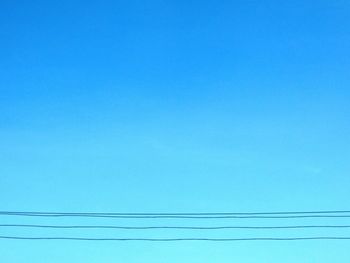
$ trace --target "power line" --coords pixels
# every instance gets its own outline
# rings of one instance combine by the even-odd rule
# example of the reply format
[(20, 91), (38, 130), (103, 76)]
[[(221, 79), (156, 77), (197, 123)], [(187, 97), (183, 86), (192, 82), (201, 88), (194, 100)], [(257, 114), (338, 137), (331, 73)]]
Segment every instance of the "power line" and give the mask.
[(332, 236), (316, 237), (309, 237), (275, 238), (265, 237), (259, 238), (91, 238), (69, 237), (33, 237), (11, 236), (0, 236), (0, 239), (25, 240), (60, 240), (83, 241), (137, 241), (160, 242), (166, 242), (189, 241), (199, 241), (222, 242), (245, 241), (292, 241), (313, 240), (350, 240), (350, 237), (336, 237)]
[(78, 213), (74, 212), (49, 212), (27, 211), (0, 211), (0, 214), (25, 214), (46, 215), (109, 215), (132, 216), (153, 216), (151, 215), (160, 216), (169, 216), (182, 215), (195, 216), (208, 215), (206, 216), (215, 215), (265, 215), (288, 214), (329, 214), (350, 213), (350, 210), (323, 210), (319, 211), (296, 211), (262, 212), (207, 212), (185, 213), (126, 213), (104, 212), (82, 212)]
[(285, 216), (116, 216), (94, 215), (70, 215), (66, 214), (62, 215), (47, 215), (25, 214), (12, 214), (8, 216), (15, 216), (38, 217), (74, 217), (97, 218), (104, 218), (137, 219), (193, 219), (285, 219), (308, 218), (350, 218), (350, 215), (307, 215)]
[(69, 213), (47, 212), (18, 212), (1, 211), (0, 215), (5, 216), (15, 216), (38, 217), (85, 217), (108, 218), (147, 219), (165, 218), (172, 219), (228, 219), (233, 218), (250, 219), (262, 219), (305, 218), (350, 218), (350, 211), (322, 211), (300, 212), (277, 212), (255, 213)]
[[(0, 211), (0, 216), (42, 217), (80, 217), (85, 218), (89, 217), (104, 218), (152, 219), (161, 218), (188, 219), (228, 219), (232, 218), (255, 219), (276, 219), (299, 218), (350, 218), (350, 211), (313, 211), (293, 212), (289, 211), (279, 212), (257, 212), (235, 213), (226, 212), (222, 213), (122, 213), (95, 213), (49, 212), (42, 212), (6, 211)], [(128, 230), (167, 229), (190, 230), (206, 230), (249, 229), (254, 230), (275, 229), (294, 229), (339, 228), (350, 228), (350, 225), (296, 225), (274, 226), (234, 226), (230, 225), (218, 226), (171, 226), (167, 225), (149, 226), (131, 226), (109, 225), (56, 225), (34, 224), (0, 224), (0, 227), (19, 228), (35, 228), (58, 229), (123, 229)], [(237, 238), (100, 238), (78, 237), (41, 237), (5, 236), (0, 236), (0, 239), (27, 240), (65, 240), (88, 241), (145, 241), (160, 242), (183, 241), (211, 241), (215, 242), (238, 241), (288, 241), (311, 240), (350, 240), (350, 237), (323, 236), (309, 237), (287, 237), (283, 238), (267, 237)]]
[(350, 228), (350, 225), (306, 225), (284, 226), (217, 226), (209, 227), (187, 226), (118, 226), (96, 225), (69, 225), (64, 226), (60, 225), (45, 225), (23, 224), (0, 224), (0, 227), (9, 227), (32, 228), (41, 228), (64, 229), (115, 229), (136, 230), (159, 229), (172, 229), (195, 230), (210, 230), (233, 229), (297, 229), (318, 228)]

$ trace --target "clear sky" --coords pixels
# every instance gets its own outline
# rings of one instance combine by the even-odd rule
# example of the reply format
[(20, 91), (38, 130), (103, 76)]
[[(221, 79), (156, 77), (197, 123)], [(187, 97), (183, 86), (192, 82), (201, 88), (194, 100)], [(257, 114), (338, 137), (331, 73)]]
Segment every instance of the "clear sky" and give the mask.
[[(350, 73), (350, 2), (345, 0), (241, 1), (180, 0), (120, 1), (86, 1), (78, 0), (42, 1), (0, 0), (0, 210), (91, 212), (240, 212), (255, 211), (340, 210), (349, 209), (350, 127)], [(0, 261), (8, 263), (146, 262), (159, 263), (187, 262), (296, 263), (350, 262), (349, 241), (257, 242), (225, 243), (116, 243), (89, 243), (62, 241), (24, 241), (0, 240)], [(319, 230), (275, 231), (223, 231), (212, 234), (178, 231), (138, 232), (78, 230), (64, 231), (0, 228), (1, 235), (58, 235), (128, 237), (220, 236), (228, 237), (265, 236), (350, 235), (350, 231)], [(0, 217), (1, 223), (95, 223), (127, 225), (164, 223), (182, 225), (262, 224), (345, 223), (349, 220), (332, 219), (273, 221), (168, 221), (92, 220), (72, 219), (56, 220)]]

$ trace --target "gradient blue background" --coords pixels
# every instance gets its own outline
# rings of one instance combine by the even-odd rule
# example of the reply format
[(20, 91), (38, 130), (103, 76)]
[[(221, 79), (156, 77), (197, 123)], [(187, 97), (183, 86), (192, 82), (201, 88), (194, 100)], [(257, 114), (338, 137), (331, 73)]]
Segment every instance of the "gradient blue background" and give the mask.
[[(229, 212), (349, 209), (350, 106), (349, 74), (350, 62), (350, 3), (344, 0), (250, 1), (133, 1), (50, 1), (36, 0), (30, 1), (0, 0), (0, 210), (100, 212)], [(349, 241), (264, 242), (220, 243), (87, 243), (54, 241), (46, 242), (0, 240), (0, 261), (8, 263), (117, 262), (240, 262), (244, 263), (263, 262), (349, 262)], [(350, 231), (222, 231), (217, 233), (165, 231), (150, 232), (96, 231), (64, 231), (0, 228), (1, 235), (27, 235), (141, 237), (207, 236), (220, 237), (336, 235), (350, 236)], [(224, 221), (150, 221), (71, 219), (61, 220), (0, 217), (2, 223), (112, 224), (127, 225), (188, 224), (215, 225), (232, 224), (251, 225), (319, 223), (347, 223), (348, 220)]]

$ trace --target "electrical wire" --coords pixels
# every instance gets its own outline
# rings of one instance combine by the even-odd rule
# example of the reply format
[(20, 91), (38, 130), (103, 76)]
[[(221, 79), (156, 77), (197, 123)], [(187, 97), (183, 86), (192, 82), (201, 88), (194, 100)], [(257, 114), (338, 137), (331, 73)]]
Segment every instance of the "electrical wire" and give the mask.
[(222, 242), (245, 241), (292, 241), (313, 240), (350, 240), (350, 237), (320, 236), (322, 237), (309, 237), (275, 238), (266, 237), (259, 238), (200, 238), (92, 238), (70, 237), (33, 237), (11, 236), (0, 236), (0, 239), (25, 240), (60, 240), (83, 241), (138, 241), (161, 242), (165, 242), (188, 241), (201, 241)]
[(163, 229), (172, 229), (195, 230), (212, 230), (235, 229), (262, 229), (260, 230), (267, 229), (296, 229), (319, 228), (350, 228), (350, 225), (306, 225), (284, 226), (218, 226), (208, 227), (202, 226), (204, 227), (192, 226), (117, 226), (95, 225), (68, 225), (64, 226), (60, 225), (45, 225), (23, 224), (0, 224), (0, 227), (8, 227), (31, 228), (41, 228), (64, 229), (113, 229), (136, 230), (140, 230)]
[(120, 213), (104, 212), (100, 213), (94, 212), (82, 212), (78, 213), (66, 212), (48, 212), (26, 211), (0, 211), (0, 215), (3, 214), (26, 214), (47, 215), (110, 215), (133, 216), (150, 216), (154, 215), (163, 216), (173, 216), (177, 215), (200, 216), (205, 215), (203, 216), (220, 215), (265, 215), (288, 214), (329, 214), (350, 213), (350, 210), (322, 210), (320, 211), (294, 211), (272, 212), (207, 212), (185, 213)]
[(255, 213), (69, 213), (47, 212), (18, 212), (0, 211), (0, 215), (5, 216), (15, 216), (38, 217), (87, 217), (106, 218), (149, 219), (163, 218), (174, 219), (228, 219), (233, 218), (240, 219), (262, 219), (305, 218), (350, 218), (350, 211), (322, 211), (300, 212), (277, 212)]

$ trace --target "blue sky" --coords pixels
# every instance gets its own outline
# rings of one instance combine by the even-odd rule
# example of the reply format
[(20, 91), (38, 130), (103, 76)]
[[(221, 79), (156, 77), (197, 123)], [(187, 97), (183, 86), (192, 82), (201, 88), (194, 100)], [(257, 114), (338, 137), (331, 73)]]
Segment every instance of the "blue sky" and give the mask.
[[(0, 210), (123, 212), (226, 212), (309, 210), (342, 210), (348, 208), (350, 179), (349, 175), (350, 111), (349, 105), (350, 5), (346, 0), (294, 1), (132, 1), (30, 1), (2, 0), (0, 7)], [(131, 262), (233, 262), (344, 262), (350, 260), (347, 241), (320, 241), (273, 243), (173, 243), (169, 244), (125, 243), (34, 242), (0, 240), (0, 260), (4, 262)], [(233, 231), (207, 235), (228, 236), (317, 235), (321, 232), (304, 230), (299, 232), (251, 232)], [(66, 223), (98, 223), (87, 220), (46, 220), (1, 217), (1, 222)], [(37, 235), (69, 233), (3, 229), (0, 234)], [(279, 221), (214, 221), (206, 224), (284, 224)], [(200, 235), (193, 232), (139, 232), (141, 236)], [(102, 232), (110, 236), (128, 236), (136, 233)], [(119, 220), (105, 223), (124, 224), (139, 223)], [(316, 222), (300, 220), (283, 222), (291, 224)], [(169, 224), (193, 224), (197, 222), (170, 221)], [(350, 235), (349, 231), (333, 232), (339, 235)], [(86, 235), (86, 231), (74, 231), (74, 235)], [(347, 223), (338, 218), (334, 223)], [(319, 224), (330, 220), (318, 220)], [(94, 237), (101, 233), (91, 232)]]

